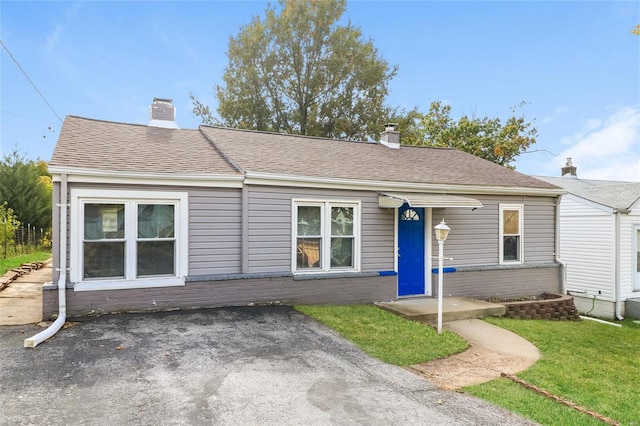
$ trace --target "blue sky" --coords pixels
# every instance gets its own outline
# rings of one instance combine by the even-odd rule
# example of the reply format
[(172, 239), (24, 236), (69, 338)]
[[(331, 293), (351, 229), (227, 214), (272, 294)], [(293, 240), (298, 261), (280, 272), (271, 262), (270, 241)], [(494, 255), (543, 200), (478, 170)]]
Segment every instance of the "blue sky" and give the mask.
[[(534, 120), (539, 134), (531, 153), (521, 155), (515, 164), (518, 171), (536, 175), (557, 175), (566, 158), (571, 156), (581, 178), (640, 181), (640, 36), (631, 35), (632, 28), (640, 23), (639, 1), (425, 1), (351, 1), (344, 18), (361, 28), (365, 38), (371, 38), (388, 63), (399, 66), (399, 73), (392, 82), (388, 104), (427, 112), (430, 102), (440, 100), (451, 105), (455, 118), (463, 114), (507, 118), (511, 107), (525, 100), (528, 104), (522, 111), (528, 120)], [(50, 109), (3, 48), (0, 57), (0, 151), (2, 155), (17, 149), (29, 158), (50, 159), (61, 127), (57, 116), (73, 115), (122, 122), (147, 124), (148, 107), (154, 97), (173, 98), (179, 127), (196, 128), (200, 121), (193, 116), (189, 92), (215, 107), (214, 86), (222, 81), (228, 39), (255, 15), (263, 15), (267, 2), (176, 1), (39, 2), (1, 0), (0, 5), (1, 39), (56, 113)]]

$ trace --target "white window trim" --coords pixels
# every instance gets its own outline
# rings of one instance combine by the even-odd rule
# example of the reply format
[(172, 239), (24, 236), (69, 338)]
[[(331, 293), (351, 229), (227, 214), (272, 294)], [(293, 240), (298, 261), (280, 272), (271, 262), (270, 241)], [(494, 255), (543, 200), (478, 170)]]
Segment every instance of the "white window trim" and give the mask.
[[(297, 275), (324, 274), (334, 274), (354, 272), (360, 272), (361, 265), (360, 260), (361, 254), (361, 200), (355, 200), (325, 199), (320, 200), (316, 199), (292, 199), (291, 245), (292, 249), (291, 268), (292, 272)], [(323, 260), (323, 264), (320, 268), (299, 270), (297, 268), (297, 238), (298, 206), (317, 206), (321, 207), (321, 219), (323, 223), (323, 231), (322, 238), (323, 244), (321, 257)], [(330, 256), (331, 230), (330, 223), (331, 213), (330, 209), (335, 206), (348, 207), (354, 207), (354, 251), (353, 256), (354, 264), (352, 268), (330, 268)]]
[[(499, 264), (520, 264), (524, 263), (524, 204), (499, 204)], [(520, 255), (518, 260), (504, 260), (504, 235), (503, 212), (506, 210), (515, 210), (519, 212), (519, 243), (518, 252)]]
[[(74, 291), (87, 291), (178, 286), (184, 286), (184, 278), (188, 273), (188, 192), (174, 192), (86, 189), (71, 189), (70, 238), (70, 279), (74, 286)], [(168, 203), (176, 205), (174, 218), (175, 224), (176, 257), (175, 276), (148, 277), (129, 279), (97, 279), (83, 280), (83, 265), (84, 203), (116, 203), (125, 204), (125, 217), (127, 218), (127, 204), (140, 203)], [(136, 260), (131, 253), (127, 253), (125, 260), (125, 265), (135, 264)], [(128, 238), (136, 239), (131, 233), (131, 223), (125, 222)]]

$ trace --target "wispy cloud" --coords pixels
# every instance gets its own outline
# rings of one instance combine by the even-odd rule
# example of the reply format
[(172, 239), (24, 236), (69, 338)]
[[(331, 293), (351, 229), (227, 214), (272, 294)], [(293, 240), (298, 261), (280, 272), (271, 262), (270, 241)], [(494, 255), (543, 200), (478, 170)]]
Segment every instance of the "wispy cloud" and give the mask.
[(590, 119), (585, 122), (582, 130), (571, 136), (563, 138), (563, 143), (567, 145), (566, 149), (557, 156), (552, 165), (554, 170), (558, 170), (564, 163), (566, 157), (572, 157), (574, 165), (578, 166), (578, 177), (589, 179), (640, 181), (640, 109), (630, 107), (626, 107), (618, 110), (605, 119)]
[(60, 37), (63, 32), (63, 26), (58, 23), (52, 32), (45, 36), (45, 45), (47, 52), (51, 52), (57, 48), (59, 44)]
[(553, 122), (557, 118), (561, 116), (566, 113), (569, 109), (567, 106), (559, 106), (554, 109), (554, 111), (549, 115), (544, 117), (541, 121), (542, 124), (548, 124)]
[(66, 25), (73, 20), (81, 6), (81, 2), (73, 2), (71, 6), (64, 11), (64, 16), (60, 21), (55, 22), (53, 30), (49, 33), (45, 35), (45, 47), (48, 53), (52, 53), (54, 51), (58, 48), (60, 44), (60, 40), (63, 34)]

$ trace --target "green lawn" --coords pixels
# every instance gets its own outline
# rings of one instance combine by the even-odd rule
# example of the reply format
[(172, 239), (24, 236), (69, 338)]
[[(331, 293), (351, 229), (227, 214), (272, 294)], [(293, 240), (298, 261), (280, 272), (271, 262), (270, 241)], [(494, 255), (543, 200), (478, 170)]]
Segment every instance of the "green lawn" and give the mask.
[(447, 331), (439, 335), (432, 327), (419, 323), (407, 320), (371, 305), (338, 306), (295, 306), (297, 310), (326, 324), (357, 345), (366, 353), (391, 364), (402, 366), (412, 365), (446, 357), (465, 350), (468, 346), (467, 342), (455, 334)]
[(0, 275), (2, 275), (9, 270), (18, 267), (24, 263), (29, 263), (39, 261), (45, 261), (51, 257), (51, 252), (43, 251), (37, 251), (32, 253), (24, 255), (10, 257), (4, 258), (0, 258)]
[[(522, 379), (566, 399), (627, 425), (640, 425), (640, 393), (638, 386), (640, 375), (640, 326), (627, 319), (620, 328), (585, 320), (578, 322), (526, 321), (501, 318), (486, 318), (487, 321), (514, 332), (534, 343), (542, 353), (542, 358), (532, 367), (517, 375)], [(479, 396), (545, 425), (580, 425), (603, 424), (558, 403), (541, 397), (533, 392), (505, 379), (500, 379), (489, 383), (465, 388), (466, 392)]]
[[(542, 353), (542, 358), (532, 367), (517, 375), (522, 379), (565, 399), (629, 426), (640, 426), (640, 325), (626, 319), (620, 328), (585, 320), (576, 322), (528, 321), (489, 317), (487, 321), (514, 332), (534, 343)], [(373, 306), (296, 306), (298, 310), (328, 325), (353, 342), (370, 355), (393, 364), (405, 366), (448, 356), (466, 349), (467, 343), (449, 331), (439, 336), (433, 328), (404, 319)], [(555, 401), (551, 400), (506, 379), (499, 379), (485, 384), (464, 388), (466, 392), (490, 401), (544, 425), (566, 425), (579, 426), (602, 425), (602, 422)]]

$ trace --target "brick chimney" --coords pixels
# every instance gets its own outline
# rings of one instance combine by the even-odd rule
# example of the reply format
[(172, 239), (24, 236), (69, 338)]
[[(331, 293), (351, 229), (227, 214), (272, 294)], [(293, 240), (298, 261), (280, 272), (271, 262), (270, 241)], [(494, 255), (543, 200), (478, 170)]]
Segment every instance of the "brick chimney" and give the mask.
[(397, 124), (393, 123), (389, 123), (385, 125), (385, 129), (380, 135), (380, 143), (390, 148), (396, 149), (400, 149), (400, 133), (395, 130)]
[(175, 108), (172, 104), (172, 99), (154, 98), (152, 104), (149, 108), (149, 121), (148, 125), (154, 127), (177, 129), (179, 128), (175, 120)]
[(573, 166), (571, 157), (568, 157), (566, 163), (565, 167), (561, 167), (561, 176), (569, 175), (569, 177), (577, 177), (577, 167)]

